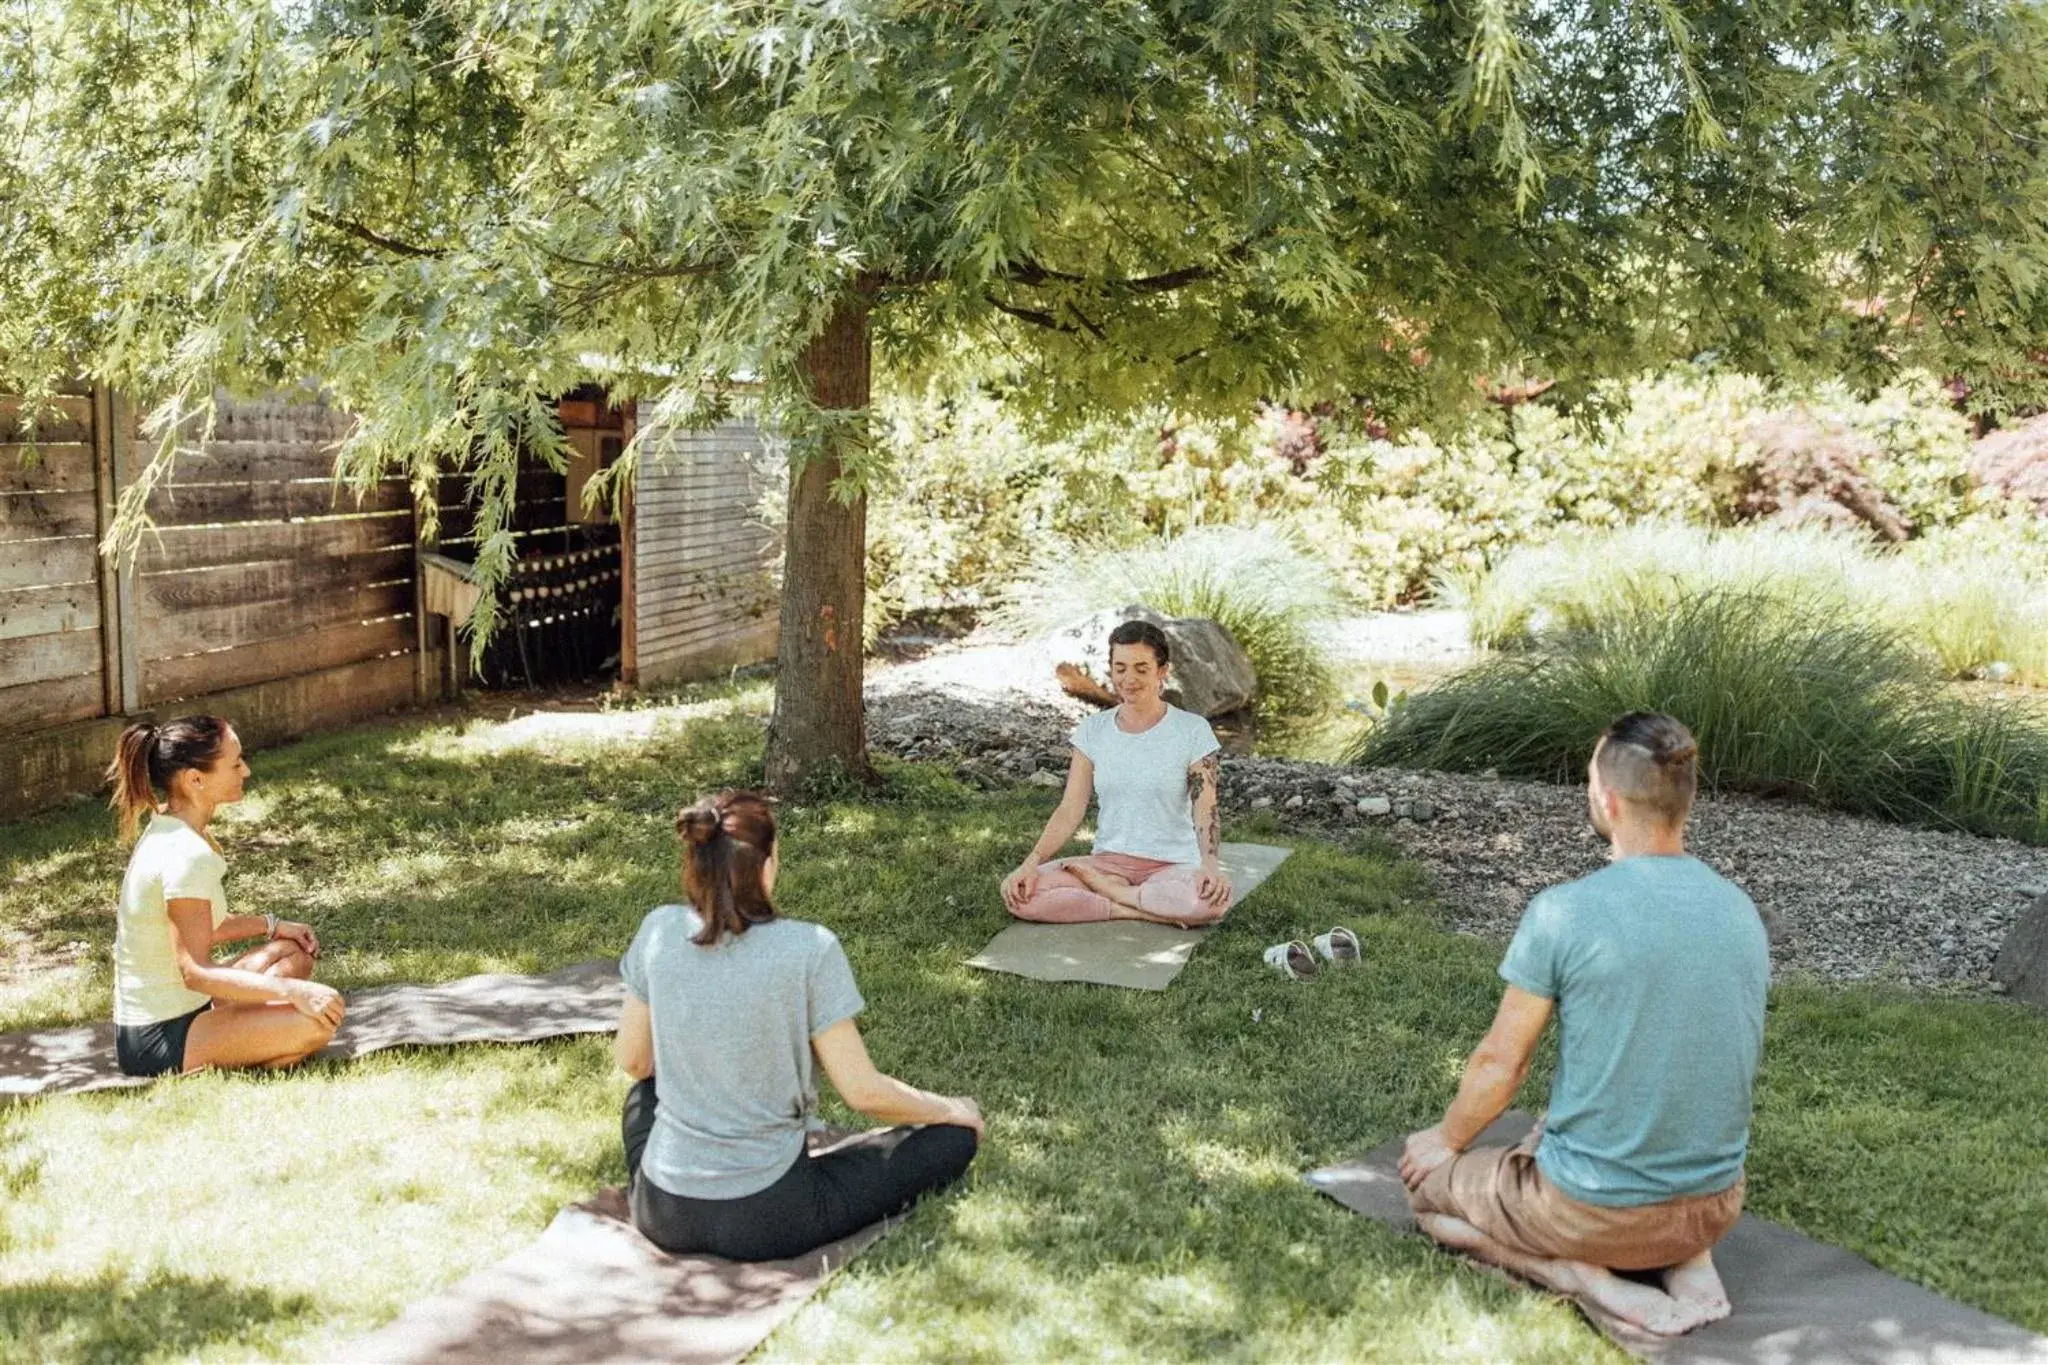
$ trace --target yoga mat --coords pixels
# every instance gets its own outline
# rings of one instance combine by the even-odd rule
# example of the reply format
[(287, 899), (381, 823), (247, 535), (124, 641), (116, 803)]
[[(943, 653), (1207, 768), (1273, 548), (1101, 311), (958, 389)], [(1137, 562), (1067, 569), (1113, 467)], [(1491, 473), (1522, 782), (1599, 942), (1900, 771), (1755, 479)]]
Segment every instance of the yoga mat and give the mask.
[[(1146, 990), (1165, 990), (1186, 964), (1207, 930), (1177, 928), (1143, 921), (1123, 920), (1080, 924), (1012, 923), (966, 965), (1046, 981), (1072, 981)], [(1257, 889), (1291, 853), (1290, 848), (1227, 842), (1220, 847), (1220, 864), (1232, 883), (1232, 908)]]
[[(1660, 1338), (1587, 1315), (1619, 1345), (1639, 1357), (1677, 1365), (2048, 1365), (2048, 1339), (1880, 1270), (1849, 1252), (1814, 1240), (1781, 1225), (1746, 1214), (1715, 1249), (1715, 1262), (1734, 1308), (1731, 1316), (1678, 1338)], [(1351, 1161), (1313, 1171), (1303, 1178), (1317, 1190), (1358, 1213), (1405, 1231), (1417, 1231), (1397, 1169), (1404, 1139), (1397, 1139)], [(1514, 1145), (1528, 1133), (1534, 1120), (1511, 1110), (1487, 1130), (1474, 1146)]]
[[(586, 962), (538, 976), (484, 974), (432, 985), (397, 985), (372, 988), (348, 994), (345, 1022), (319, 1058), (351, 1058), (395, 1046), (537, 1041), (554, 1037), (613, 1031), (623, 1005), (623, 989), (614, 959)], [(151, 1079), (125, 1076), (115, 1062), (113, 1024), (99, 1024), (0, 1036), (0, 1101), (150, 1084)]]
[[(540, 1238), (506, 1259), (409, 1308), (388, 1326), (345, 1347), (339, 1359), (381, 1365), (462, 1364), (581, 1365), (658, 1360), (693, 1365), (722, 1365), (742, 1359), (799, 1308), (830, 1274), (881, 1236), (889, 1224), (877, 1223), (795, 1260), (746, 1264), (699, 1256), (671, 1256), (652, 1245), (631, 1226), (623, 1190), (613, 1189), (561, 1212)], [(874, 1135), (859, 1134), (844, 1141), (857, 1143)]]

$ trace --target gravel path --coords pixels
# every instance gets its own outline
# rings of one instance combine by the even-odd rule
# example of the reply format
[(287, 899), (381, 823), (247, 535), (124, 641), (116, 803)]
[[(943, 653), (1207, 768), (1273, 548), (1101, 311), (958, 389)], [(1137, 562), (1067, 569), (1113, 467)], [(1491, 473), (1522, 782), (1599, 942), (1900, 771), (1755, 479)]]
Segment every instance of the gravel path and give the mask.
[[(2011, 841), (1919, 830), (1804, 807), (1739, 797), (1702, 797), (1692, 828), (1692, 851), (1743, 886), (1772, 923), (1777, 974), (1835, 980), (1884, 979), (1935, 989), (1993, 991), (1989, 973), (2007, 928), (2032, 897), (2048, 892), (2048, 851)], [(1323, 833), (1370, 828), (1383, 832), (1429, 869), (1450, 927), (1497, 940), (1510, 935), (1527, 898), (1545, 886), (1597, 869), (1605, 851), (1586, 823), (1583, 789), (1437, 773), (1358, 769), (1255, 757), (1229, 757), (1223, 765), (1226, 810), (1270, 809), (1285, 827)], [(1071, 724), (1089, 708), (1061, 695), (1028, 646), (991, 645), (954, 650), (873, 674), (868, 689), (870, 735), (875, 748), (902, 756), (953, 761), (970, 780), (1059, 786)]]

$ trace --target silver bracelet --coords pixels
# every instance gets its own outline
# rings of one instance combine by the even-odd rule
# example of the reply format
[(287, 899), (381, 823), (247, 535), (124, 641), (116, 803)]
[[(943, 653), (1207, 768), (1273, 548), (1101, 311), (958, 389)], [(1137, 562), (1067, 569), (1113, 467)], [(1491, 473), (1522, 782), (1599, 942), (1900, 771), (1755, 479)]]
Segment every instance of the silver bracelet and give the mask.
[(265, 912), (265, 918), (267, 927), (266, 938), (275, 941), (279, 922), (277, 915), (273, 912)]

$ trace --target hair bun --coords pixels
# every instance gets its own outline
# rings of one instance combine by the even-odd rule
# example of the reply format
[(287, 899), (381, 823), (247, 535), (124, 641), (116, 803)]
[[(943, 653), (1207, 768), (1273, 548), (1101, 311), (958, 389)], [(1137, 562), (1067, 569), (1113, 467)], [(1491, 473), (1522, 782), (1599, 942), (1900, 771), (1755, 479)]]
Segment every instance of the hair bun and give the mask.
[(1659, 759), (1663, 763), (1669, 765), (1681, 764), (1695, 759), (1698, 752), (1697, 741), (1689, 738), (1685, 741), (1674, 745)]
[(700, 846), (708, 843), (722, 831), (722, 818), (709, 804), (702, 804), (683, 809), (676, 818), (676, 830), (692, 846)]

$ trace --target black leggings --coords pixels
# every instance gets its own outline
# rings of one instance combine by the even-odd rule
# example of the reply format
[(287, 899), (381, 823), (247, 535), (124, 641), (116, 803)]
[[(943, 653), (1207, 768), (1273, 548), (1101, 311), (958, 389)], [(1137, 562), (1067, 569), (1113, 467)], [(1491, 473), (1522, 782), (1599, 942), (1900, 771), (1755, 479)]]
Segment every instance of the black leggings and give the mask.
[(761, 1261), (794, 1258), (906, 1208), (922, 1195), (954, 1183), (966, 1170), (978, 1146), (973, 1129), (949, 1125), (892, 1128), (856, 1135), (819, 1157), (805, 1152), (770, 1186), (753, 1194), (732, 1199), (700, 1199), (674, 1195), (639, 1175), (640, 1160), (656, 1116), (656, 1088), (653, 1078), (638, 1082), (626, 1096), (622, 1127), (634, 1225), (657, 1246), (676, 1254), (709, 1254), (732, 1260)]

